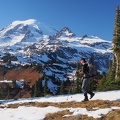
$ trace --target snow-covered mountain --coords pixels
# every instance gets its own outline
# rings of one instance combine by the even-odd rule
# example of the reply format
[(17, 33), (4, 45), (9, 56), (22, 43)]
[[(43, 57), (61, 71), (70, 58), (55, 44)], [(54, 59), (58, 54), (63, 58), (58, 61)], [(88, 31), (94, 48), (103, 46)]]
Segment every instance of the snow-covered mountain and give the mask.
[(40, 23), (33, 19), (28, 19), (30, 20), (22, 21), (15, 21), (1, 30), (0, 31), (0, 42), (2, 43), (1, 46), (5, 45), (4, 46), (10, 45), (8, 46), (14, 45), (19, 42), (39, 42), (40, 38), (44, 37), (43, 36), (43, 31), (45, 36), (45, 34), (50, 35), (51, 32), (52, 34), (55, 33), (55, 32), (56, 31), (51, 28), (46, 27), (45, 25), (41, 25), (41, 27), (37, 26), (41, 24)]
[(12, 56), (16, 57), (16, 61), (11, 59), (11, 63), (16, 64), (16, 65), (22, 63), (24, 64), (29, 63), (33, 63), (37, 64), (39, 63), (43, 65), (43, 70), (47, 76), (49, 76), (48, 86), (51, 88), (51, 91), (55, 91), (56, 87), (55, 86), (56, 81), (61, 80), (65, 80), (69, 76), (75, 75), (73, 73), (75, 69), (76, 71), (75, 62), (79, 61), (81, 57), (88, 59), (91, 55), (94, 56), (94, 60), (97, 65), (98, 69), (105, 72), (108, 70), (108, 64), (111, 59), (112, 55), (112, 51), (110, 50), (111, 46), (112, 46), (111, 41), (104, 40), (96, 36), (91, 36), (85, 35), (81, 36), (77, 36), (67, 27), (65, 27), (59, 31), (53, 28), (49, 27), (46, 26), (40, 23), (33, 19), (28, 19), (30, 20), (22, 21), (15, 21), (9, 25), (4, 28), (0, 30), (0, 58), (3, 59), (3, 56), (7, 56), (8, 54)]

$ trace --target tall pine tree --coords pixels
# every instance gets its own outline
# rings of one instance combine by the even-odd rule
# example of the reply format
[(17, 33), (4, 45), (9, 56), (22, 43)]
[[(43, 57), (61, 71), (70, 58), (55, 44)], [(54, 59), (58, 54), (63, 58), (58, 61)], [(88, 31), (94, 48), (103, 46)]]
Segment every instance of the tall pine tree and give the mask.
[(113, 57), (112, 68), (113, 78), (114, 76), (115, 80), (119, 80), (120, 78), (120, 10), (118, 5), (116, 8), (115, 26), (114, 31), (113, 37), (114, 35), (113, 40)]
[(48, 93), (48, 92), (47, 79), (45, 75), (44, 78), (44, 95), (45, 97)]

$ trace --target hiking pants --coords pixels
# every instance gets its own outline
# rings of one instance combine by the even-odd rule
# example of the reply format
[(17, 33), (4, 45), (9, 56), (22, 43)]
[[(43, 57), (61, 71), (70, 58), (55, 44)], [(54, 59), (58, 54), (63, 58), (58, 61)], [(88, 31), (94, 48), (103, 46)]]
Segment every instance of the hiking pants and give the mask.
[(89, 92), (89, 88), (90, 78), (84, 78), (82, 84), (82, 91), (84, 94)]

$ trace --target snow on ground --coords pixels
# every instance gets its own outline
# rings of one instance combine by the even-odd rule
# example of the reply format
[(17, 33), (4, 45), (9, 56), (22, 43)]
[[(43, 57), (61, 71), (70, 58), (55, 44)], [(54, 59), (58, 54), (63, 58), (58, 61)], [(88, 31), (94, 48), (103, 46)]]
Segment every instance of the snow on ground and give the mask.
[[(70, 115), (69, 114), (62, 117), (72, 116), (81, 115), (86, 115), (91, 116), (95, 118), (100, 118), (101, 116), (101, 114), (106, 114), (112, 110), (116, 109), (120, 109), (120, 107), (115, 106), (110, 108), (94, 108), (94, 111), (89, 111), (85, 108), (60, 108), (52, 106), (44, 107), (34, 107), (30, 106), (30, 107), (25, 106), (21, 106), (17, 108), (0, 108), (0, 115), (2, 119), (7, 120), (43, 120), (48, 113), (52, 113), (65, 110), (68, 110), (74, 114)], [(71, 95), (62, 95), (54, 96), (44, 97), (30, 98), (26, 99), (10, 100), (0, 100), (1, 104), (0, 106), (7, 106), (8, 104), (12, 104), (19, 103), (19, 104), (27, 102), (61, 102), (66, 102), (70, 101), (79, 102), (82, 100), (83, 100), (83, 94), (73, 94)], [(120, 101), (120, 90), (115, 90), (117, 91), (98, 92), (97, 92), (92, 100), (108, 100), (113, 101), (111, 100), (116, 100)]]
[(48, 113), (53, 113), (55, 112), (65, 110), (63, 109), (51, 106), (41, 108), (35, 107), (26, 107), (22, 106), (20, 107), (19, 107), (16, 109), (7, 108), (3, 109), (0, 108), (0, 115), (3, 120), (43, 120)]

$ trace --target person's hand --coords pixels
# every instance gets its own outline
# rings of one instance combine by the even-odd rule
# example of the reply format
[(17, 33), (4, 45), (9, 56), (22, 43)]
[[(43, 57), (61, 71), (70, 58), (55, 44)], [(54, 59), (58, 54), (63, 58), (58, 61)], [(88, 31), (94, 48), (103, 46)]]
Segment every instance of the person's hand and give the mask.
[(78, 71), (77, 69), (76, 74), (79, 74), (79, 70)]
[(81, 75), (85, 74), (81, 71), (78, 73)]

